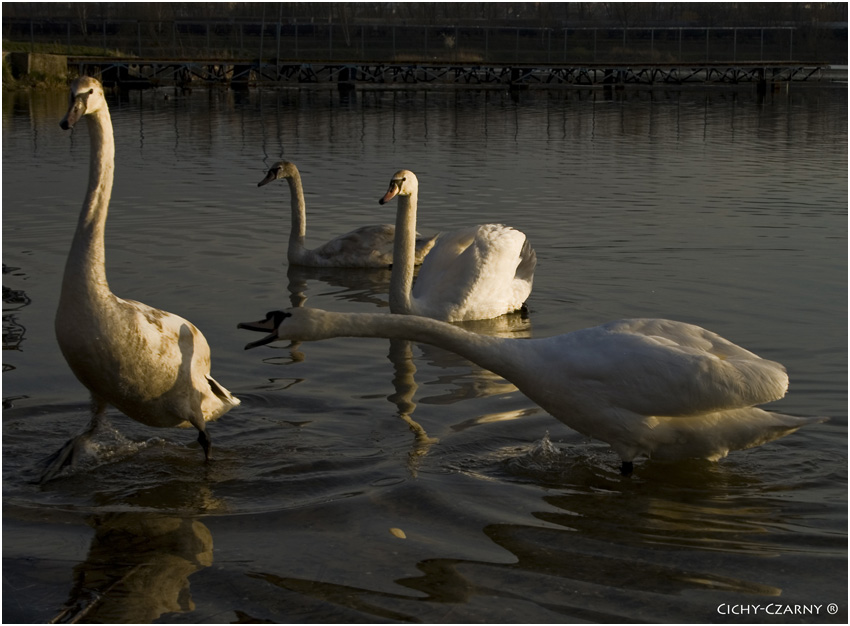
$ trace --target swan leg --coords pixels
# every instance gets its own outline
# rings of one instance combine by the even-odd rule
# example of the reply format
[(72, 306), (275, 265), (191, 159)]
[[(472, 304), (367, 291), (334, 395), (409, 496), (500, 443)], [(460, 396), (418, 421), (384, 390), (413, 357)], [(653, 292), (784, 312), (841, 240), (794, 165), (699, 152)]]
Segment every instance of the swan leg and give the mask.
[(66, 442), (61, 448), (49, 456), (44, 462), (45, 468), (40, 477), (38, 482), (42, 484), (56, 477), (64, 467), (76, 465), (85, 454), (88, 447), (88, 443), (94, 435), (106, 422), (105, 412), (107, 408), (107, 403), (99, 398), (92, 396), (92, 409), (93, 415), (86, 429)]
[(620, 472), (622, 476), (630, 476), (634, 469), (634, 465), (632, 461), (623, 461), (621, 465)]
[(199, 429), (198, 441), (202, 447), (205, 457), (205, 461), (208, 462), (211, 460), (211, 440), (204, 427)]

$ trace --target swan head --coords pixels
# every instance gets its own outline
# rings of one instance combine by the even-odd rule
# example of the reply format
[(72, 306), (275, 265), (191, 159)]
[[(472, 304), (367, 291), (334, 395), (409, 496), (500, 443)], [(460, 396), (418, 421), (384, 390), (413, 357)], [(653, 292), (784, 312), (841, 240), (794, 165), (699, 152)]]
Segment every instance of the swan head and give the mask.
[(298, 170), (294, 163), (286, 161), (281, 161), (274, 164), (268, 171), (265, 177), (257, 185), (258, 187), (263, 186), (273, 181), (281, 179), (293, 179), (298, 177)]
[(335, 336), (331, 330), (333, 314), (317, 309), (296, 307), (285, 310), (277, 310), (268, 312), (265, 318), (256, 322), (239, 323), (236, 328), (269, 333), (265, 337), (245, 345), (246, 350), (268, 344), (278, 340), (303, 340), (307, 341), (327, 339)]
[(59, 125), (64, 131), (72, 128), (85, 115), (94, 113), (106, 107), (106, 101), (102, 85), (99, 81), (93, 78), (84, 76), (76, 79), (71, 83), (68, 110)]
[(418, 180), (414, 174), (408, 170), (400, 170), (393, 175), (390, 183), (389, 188), (386, 194), (379, 200), (379, 204), (383, 205), (396, 196), (408, 196), (415, 195), (418, 190)]

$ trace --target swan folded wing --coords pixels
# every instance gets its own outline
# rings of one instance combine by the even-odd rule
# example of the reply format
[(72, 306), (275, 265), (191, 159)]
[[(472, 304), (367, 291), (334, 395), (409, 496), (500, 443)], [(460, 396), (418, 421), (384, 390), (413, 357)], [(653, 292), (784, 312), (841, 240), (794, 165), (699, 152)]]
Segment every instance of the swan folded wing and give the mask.
[[(196, 357), (193, 335), (201, 335), (192, 324), (180, 316), (152, 307), (140, 302), (114, 297), (119, 309), (123, 314), (114, 316), (113, 321), (123, 326), (123, 332), (115, 328), (111, 334), (117, 340), (125, 342), (125, 367), (132, 368), (134, 374), (145, 374), (159, 382), (157, 386), (165, 384), (175, 376), (178, 369), (186, 363), (187, 351), (189, 360)], [(203, 346), (209, 354), (205, 339), (201, 336)], [(132, 361), (128, 355), (133, 355)]]
[(757, 355), (733, 343), (713, 332), (692, 324), (659, 318), (638, 318), (620, 320), (604, 324), (603, 327), (613, 332), (623, 332), (643, 335), (653, 337), (660, 341), (665, 340), (679, 346), (693, 348), (713, 354), (721, 358), (737, 357), (755, 359), (761, 359)]
[(473, 227), (465, 229), (440, 233), (432, 249), (432, 253), (423, 264), (413, 289), (414, 296), (418, 293), (426, 293), (445, 286), (442, 277), (448, 272), (455, 273), (460, 270), (454, 265), (459, 257), (473, 244), (479, 227)]
[[(389, 224), (364, 226), (342, 235), (311, 251), (305, 251), (311, 257), (305, 261), (309, 265), (344, 267), (387, 267), (392, 266), (395, 226)], [(434, 245), (437, 235), (427, 238), (421, 238), (417, 232), (415, 261), (418, 265)]]
[(143, 423), (152, 426), (170, 425), (188, 427), (199, 409), (205, 422), (216, 419), (241, 402), (209, 375), (211, 367), (209, 346), (204, 336), (192, 323), (177, 315), (131, 300), (116, 298), (116, 303), (132, 316), (125, 326), (125, 349), (120, 352), (129, 358), (122, 358), (118, 367), (122, 383), (114, 387), (122, 392), (108, 399), (121, 411)]
[(333, 265), (364, 266), (390, 265), (392, 261), (392, 253), (395, 229), (391, 224), (363, 226), (333, 239), (312, 251), (315, 255)]
[(421, 265), (428, 254), (434, 247), (439, 236), (439, 233), (435, 234), (430, 237), (424, 237), (420, 235), (421, 234), (416, 231), (414, 265)]
[(530, 294), (536, 261), (536, 255), (524, 233), (500, 224), (486, 224), (481, 227), (475, 242), (474, 250), (478, 260), (480, 278), (478, 284), (480, 289), (485, 290), (481, 297), (500, 297), (510, 303), (515, 303), (515, 309), (520, 307)]
[(536, 253), (532, 247), (529, 240), (526, 237), (520, 252), (520, 260), (516, 268), (515, 275), (515, 280), (528, 284), (529, 294), (533, 281), (534, 272), (536, 267), (537, 259)]
[[(566, 376), (583, 379), (587, 388), (600, 395), (608, 405), (646, 416), (690, 417), (711, 412), (748, 407), (782, 398), (787, 390), (788, 378), (783, 365), (759, 357), (703, 329), (675, 324), (670, 328), (653, 327), (638, 321), (626, 321), (569, 334), (561, 349), (574, 352)], [(637, 334), (645, 330), (665, 333), (649, 335)]]
[[(495, 316), (520, 308), (529, 295), (536, 256), (530, 247), (524, 234), (512, 228), (499, 224), (486, 224), (439, 235), (435, 245), (424, 261), (412, 291), (413, 298), (431, 307), (422, 313), (457, 321), (467, 318), (465, 311), (473, 312), (473, 318), (489, 315), (490, 310), (495, 311)], [(439, 313), (435, 310), (446, 306), (452, 311)], [(521, 280), (517, 278), (518, 267), (523, 267)]]

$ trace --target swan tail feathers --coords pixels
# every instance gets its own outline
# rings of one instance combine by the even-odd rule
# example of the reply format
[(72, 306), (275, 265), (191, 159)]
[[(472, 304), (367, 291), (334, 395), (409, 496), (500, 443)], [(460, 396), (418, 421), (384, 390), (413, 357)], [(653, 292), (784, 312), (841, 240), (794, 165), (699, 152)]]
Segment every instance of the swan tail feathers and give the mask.
[(516, 270), (516, 278), (520, 280), (532, 283), (535, 267), (536, 269), (537, 258), (535, 250), (531, 246), (530, 241), (526, 238), (520, 252), (520, 260)]
[(526, 301), (532, 292), (534, 272), (536, 268), (537, 258), (535, 250), (531, 246), (530, 241), (526, 238), (521, 248), (520, 255), (513, 282), (513, 286), (516, 291), (515, 302), (520, 305), (518, 309), (527, 313)]
[(218, 402), (218, 406), (208, 413), (204, 412), (209, 416), (205, 417), (205, 421), (212, 421), (222, 416), (234, 407), (240, 405), (241, 401), (213, 378), (209, 375), (205, 376), (213, 395)]

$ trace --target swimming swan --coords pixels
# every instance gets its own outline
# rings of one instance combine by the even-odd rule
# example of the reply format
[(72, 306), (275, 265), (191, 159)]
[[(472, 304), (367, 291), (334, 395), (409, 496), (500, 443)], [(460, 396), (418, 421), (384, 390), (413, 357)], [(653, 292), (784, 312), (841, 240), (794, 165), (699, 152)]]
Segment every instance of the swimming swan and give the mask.
[(536, 256), (524, 233), (500, 224), (486, 224), (447, 233), (442, 233), (424, 261), (414, 284), (413, 244), (415, 235), (418, 192), (418, 180), (412, 172), (400, 169), (393, 177), (387, 192), (378, 203), (383, 204), (398, 195), (394, 257), (390, 286), (389, 301), (391, 313), (420, 315), (449, 322), (489, 319), (521, 309), (531, 292)]
[(241, 402), (210, 376), (210, 351), (206, 339), (195, 326), (179, 316), (116, 296), (109, 290), (105, 268), (104, 231), (113, 183), (115, 151), (111, 119), (101, 84), (93, 78), (80, 77), (71, 84), (70, 107), (59, 125), (66, 130), (73, 127), (81, 118), (86, 118), (91, 144), (90, 167), (88, 188), (66, 264), (55, 324), (55, 331), (60, 348), (72, 371), (91, 393), (93, 417), (87, 429), (50, 457), (41, 481), (54, 477), (63, 466), (71, 464), (104, 418), (104, 412), (110, 404), (137, 421), (154, 427), (195, 426), (206, 459), (210, 457), (210, 441), (204, 423), (217, 418)]
[[(291, 198), (291, 228), (287, 256), (289, 264), (312, 267), (342, 267), (387, 268), (393, 264), (393, 245), (395, 234), (395, 227), (389, 224), (363, 226), (346, 234), (337, 237), (317, 248), (311, 250), (305, 249), (306, 223), (305, 200), (299, 171), (293, 162), (281, 161), (272, 166), (263, 180), (258, 183), (258, 188), (275, 180), (286, 179), (289, 183)], [(415, 264), (420, 264), (425, 256), (434, 245), (436, 236), (427, 239), (416, 238)]]
[(627, 319), (547, 338), (514, 339), (475, 334), (446, 323), (422, 317), (387, 314), (345, 314), (305, 308), (269, 312), (260, 322), (238, 324), (240, 328), (271, 333), (245, 346), (247, 350), (279, 339), (318, 340), (342, 336), (400, 338), (431, 344), (456, 353), (512, 382), (520, 391), (573, 430), (608, 443), (621, 458), (623, 474), (631, 473), (634, 459), (642, 455), (661, 460), (696, 458), (719, 460), (730, 452), (760, 445), (824, 419), (789, 416), (760, 409), (754, 406), (784, 397), (789, 383), (783, 365), (764, 359), (698, 326), (661, 319)]

